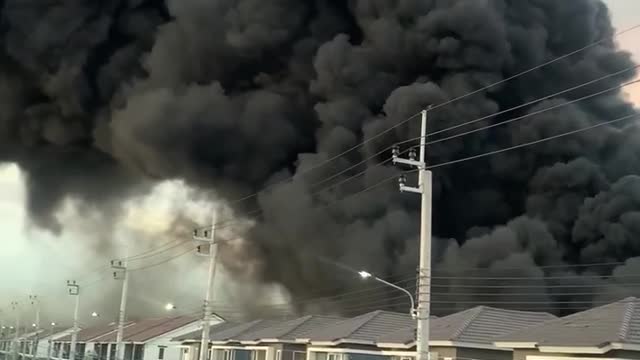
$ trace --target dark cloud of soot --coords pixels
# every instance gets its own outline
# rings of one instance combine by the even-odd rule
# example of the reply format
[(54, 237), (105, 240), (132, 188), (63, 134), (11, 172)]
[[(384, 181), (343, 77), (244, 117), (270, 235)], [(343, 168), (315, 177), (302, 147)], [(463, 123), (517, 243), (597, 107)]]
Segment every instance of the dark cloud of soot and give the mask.
[[(30, 218), (36, 225), (56, 231), (61, 229), (53, 214), (67, 197), (116, 213), (122, 199), (147, 191), (150, 182), (178, 178), (199, 189), (212, 189), (230, 201), (293, 175), (297, 181), (276, 187), (234, 207), (240, 215), (258, 207), (264, 213), (244, 236), (251, 244), (242, 256), (222, 256), (228, 268), (241, 275), (244, 259), (260, 264), (253, 276), (284, 285), (296, 300), (335, 284), (329, 294), (353, 288), (354, 284), (305, 254), (315, 254), (394, 278), (415, 274), (419, 204), (415, 197), (398, 193), (395, 182), (342, 201), (334, 202), (399, 171), (393, 167), (377, 165), (390, 154), (380, 155), (325, 184), (337, 183), (363, 170), (363, 175), (323, 192), (313, 184), (364, 160), (395, 142), (418, 136), (418, 122), (411, 122), (314, 171), (300, 174), (404, 119), (428, 105), (441, 103), (602, 39), (611, 40), (506, 83), (430, 113), (429, 129), (439, 129), (499, 111), (632, 66), (630, 55), (616, 48), (607, 6), (596, 0), (463, 0), (343, 1), (321, 0), (167, 0), (2, 1), (0, 75), (0, 161), (18, 163), (27, 176)], [(640, 135), (635, 127), (609, 126), (560, 140), (438, 169), (434, 173), (434, 222), (436, 271), (449, 276), (570, 276), (592, 294), (587, 297), (557, 292), (559, 280), (536, 280), (556, 287), (502, 288), (498, 297), (477, 297), (490, 282), (436, 278), (440, 300), (448, 306), (467, 306), (468, 301), (514, 300), (523, 291), (557, 311), (557, 300), (600, 300), (632, 292), (632, 288), (612, 286), (618, 274), (633, 274), (635, 259), (620, 267), (565, 268), (561, 265), (624, 261), (640, 254)], [(506, 147), (609, 120), (635, 111), (618, 90), (507, 125), (430, 146), (429, 162), (438, 163)], [(628, 72), (516, 111), (507, 116), (522, 115), (621, 84), (636, 75)], [(466, 295), (445, 295), (469, 284)], [(506, 119), (499, 116), (474, 125), (478, 127)], [(345, 311), (355, 306), (347, 301), (334, 306)], [(593, 275), (609, 275), (606, 281)]]

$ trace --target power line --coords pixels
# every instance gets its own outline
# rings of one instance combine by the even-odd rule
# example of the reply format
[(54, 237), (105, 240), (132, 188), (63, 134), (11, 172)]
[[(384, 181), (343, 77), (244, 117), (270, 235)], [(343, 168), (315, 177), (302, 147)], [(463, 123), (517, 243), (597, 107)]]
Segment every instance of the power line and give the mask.
[[(522, 144), (516, 145), (511, 147), (489, 152), (447, 162), (429, 166), (426, 168), (431, 169), (475, 159), (500, 153), (529, 146), (543, 142), (578, 133), (625, 120), (638, 116), (638, 114), (632, 114), (615, 119), (587, 127), (578, 129)], [(396, 174), (383, 180), (360, 191), (339, 200), (340, 201), (353, 197), (377, 187), (395, 178)], [(163, 264), (185, 254), (194, 248), (190, 248), (184, 252), (157, 263), (146, 266), (140, 268), (132, 269), (132, 271), (137, 271), (146, 269)], [(327, 207), (333, 205), (334, 201), (324, 205), (323, 207)], [(411, 173), (417, 170), (411, 170), (404, 173)]]
[(506, 109), (484, 116), (465, 122), (428, 133), (426, 137), (430, 137), (445, 132), (469, 125), (501, 115), (541, 102), (545, 100), (549, 100), (558, 96), (595, 83), (614, 76), (639, 68), (640, 64), (638, 64), (613, 73), (608, 74), (581, 84), (547, 95), (535, 99), (513, 107)]
[[(430, 145), (449, 140), (466, 135), (501, 125), (523, 119), (561, 107), (566, 106), (581, 101), (639, 82), (640, 81), (636, 80), (623, 84), (558, 105), (536, 111), (525, 115), (486, 126), (426, 143), (426, 145)], [(634, 66), (609, 74), (600, 77), (576, 86), (528, 102), (496, 113), (460, 124), (428, 134), (427, 137), (446, 131), (450, 130), (508, 112), (540, 101), (546, 99), (571, 91), (616, 75), (635, 69), (640, 65), (634, 65)], [(313, 187), (326, 183), (380, 155), (394, 146), (390, 146), (347, 168), (325, 179), (310, 185)], [(367, 173), (370, 169), (365, 170), (346, 178), (325, 188), (315, 192), (311, 195), (317, 195), (330, 189), (336, 188), (341, 185)], [(131, 257), (137, 260), (158, 255), (189, 241), (185, 240), (167, 249), (161, 251), (158, 249), (149, 251), (156, 254), (145, 255), (141, 254)], [(417, 138), (409, 139), (399, 143), (400, 144), (422, 139), (418, 136)], [(381, 166), (391, 161), (390, 158), (376, 165)], [(261, 209), (257, 209), (250, 213), (257, 214), (263, 213)], [(238, 222), (233, 220), (228, 223), (231, 225)], [(435, 165), (428, 168), (432, 168), (444, 165)]]
[(591, 94), (576, 99), (539, 110), (520, 116), (499, 122), (450, 136), (427, 142), (425, 145), (432, 145), (464, 136), (481, 131), (483, 131), (495, 127), (518, 121), (553, 110), (577, 103), (611, 91), (618, 90), (624, 87), (635, 84), (640, 82), (640, 80), (636, 80), (625, 83)]
[(597, 128), (602, 126), (611, 124), (629, 119), (637, 116), (640, 114), (630, 114), (619, 118), (594, 125), (559, 134), (533, 141), (497, 150), (472, 156), (428, 166), (427, 169), (432, 169), (450, 165), (459, 163), (484, 157), (490, 156), (509, 151), (522, 148), (533, 145), (567, 136)]
[[(635, 30), (640, 27), (639, 24), (617, 32), (608, 37), (605, 37), (575, 50), (552, 59), (533, 67), (515, 74), (506, 78), (480, 88), (444, 102), (434, 105), (431, 109), (432, 111), (469, 97), (507, 82), (564, 59), (581, 52), (589, 49), (624, 34)], [(295, 181), (295, 177), (300, 177), (309, 173), (347, 154), (405, 124), (421, 114), (421, 112), (417, 112), (404, 120), (351, 147), (344, 151), (314, 166), (301, 171), (296, 174), (276, 183), (268, 185), (253, 193), (229, 202), (233, 205), (257, 196), (261, 192), (274, 187), (286, 184), (290, 182)]]

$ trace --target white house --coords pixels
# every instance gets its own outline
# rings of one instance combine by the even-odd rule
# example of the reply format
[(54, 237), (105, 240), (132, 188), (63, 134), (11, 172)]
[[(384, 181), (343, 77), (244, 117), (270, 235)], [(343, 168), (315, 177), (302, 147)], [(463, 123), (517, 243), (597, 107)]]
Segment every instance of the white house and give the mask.
[[(175, 337), (201, 329), (201, 322), (198, 318), (190, 316), (177, 316), (179, 317), (148, 319), (142, 320), (133, 323), (124, 329), (123, 340), (125, 347), (124, 360), (179, 360), (181, 356), (180, 342), (172, 341)], [(95, 343), (95, 350), (100, 360), (113, 360), (116, 342), (116, 333), (112, 332), (91, 340)], [(216, 316), (214, 323), (219, 323), (224, 321)]]

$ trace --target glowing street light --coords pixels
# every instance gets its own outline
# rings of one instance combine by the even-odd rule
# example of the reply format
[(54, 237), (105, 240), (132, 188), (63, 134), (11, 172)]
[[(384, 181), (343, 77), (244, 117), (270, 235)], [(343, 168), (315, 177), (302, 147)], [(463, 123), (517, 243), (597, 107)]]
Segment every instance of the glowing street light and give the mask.
[(96, 318), (100, 316), (97, 312), (93, 312), (91, 313), (91, 317), (92, 317)]
[(169, 311), (177, 309), (176, 308), (176, 306), (172, 303), (167, 303), (165, 306), (165, 310)]

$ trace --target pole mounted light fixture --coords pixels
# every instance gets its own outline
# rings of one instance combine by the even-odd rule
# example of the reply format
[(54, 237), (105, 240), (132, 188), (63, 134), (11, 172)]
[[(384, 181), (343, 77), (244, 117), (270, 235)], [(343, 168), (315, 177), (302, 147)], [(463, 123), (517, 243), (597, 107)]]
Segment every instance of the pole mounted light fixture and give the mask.
[(397, 285), (375, 276), (369, 272), (362, 270), (357, 273), (363, 280), (372, 279), (395, 289), (403, 292), (409, 297), (411, 306), (410, 311), (410, 315), (415, 319), (417, 315), (417, 310), (415, 306), (415, 302), (412, 294), (407, 290)]

